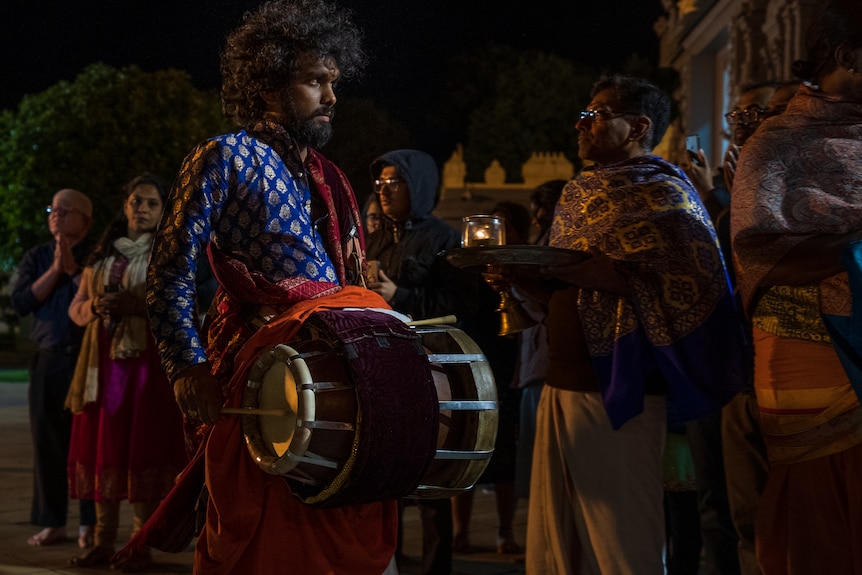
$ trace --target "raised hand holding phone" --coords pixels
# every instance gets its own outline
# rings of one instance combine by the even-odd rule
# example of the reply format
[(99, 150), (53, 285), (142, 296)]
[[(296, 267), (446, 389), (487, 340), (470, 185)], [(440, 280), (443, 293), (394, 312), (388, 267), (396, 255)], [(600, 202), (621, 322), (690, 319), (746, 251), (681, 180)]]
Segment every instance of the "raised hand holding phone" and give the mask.
[(687, 135), (685, 144), (687, 152), (691, 161), (698, 165), (704, 165), (701, 160), (699, 135), (695, 134)]
[(712, 175), (712, 170), (708, 160), (700, 147), (700, 143), (699, 136), (695, 134), (686, 137), (686, 152), (692, 163), (682, 166), (683, 170), (692, 182), (702, 200), (706, 201), (710, 194), (713, 188)]

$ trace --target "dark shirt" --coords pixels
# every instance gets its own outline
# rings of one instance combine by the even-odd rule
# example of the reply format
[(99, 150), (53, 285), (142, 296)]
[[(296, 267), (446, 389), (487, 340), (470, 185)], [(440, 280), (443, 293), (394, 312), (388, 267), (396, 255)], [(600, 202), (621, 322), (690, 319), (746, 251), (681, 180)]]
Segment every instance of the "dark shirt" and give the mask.
[[(77, 291), (78, 287), (71, 277), (65, 274), (60, 278), (50, 295), (43, 302), (39, 302), (31, 290), (32, 284), (50, 268), (53, 262), (56, 242), (52, 240), (26, 252), (18, 268), (18, 275), (13, 288), (11, 301), (14, 311), (21, 317), (33, 314), (30, 339), (38, 343), (40, 348), (64, 348), (79, 345), (85, 329), (74, 324), (68, 316), (69, 306)], [(83, 266), (92, 246), (87, 242), (81, 242), (72, 249), (77, 262)]]

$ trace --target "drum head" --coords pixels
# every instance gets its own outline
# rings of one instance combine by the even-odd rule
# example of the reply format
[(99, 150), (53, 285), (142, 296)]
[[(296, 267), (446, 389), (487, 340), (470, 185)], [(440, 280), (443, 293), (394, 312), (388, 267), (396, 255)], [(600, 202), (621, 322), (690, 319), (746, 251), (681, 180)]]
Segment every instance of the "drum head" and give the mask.
[(281, 457), (286, 453), (295, 434), (298, 406), (297, 384), (293, 373), (284, 362), (276, 362), (265, 372), (259, 396), (259, 408), (264, 409), (284, 409), (288, 415), (280, 416), (261, 416), (259, 425), (261, 436), (267, 445), (271, 446), (275, 456)]

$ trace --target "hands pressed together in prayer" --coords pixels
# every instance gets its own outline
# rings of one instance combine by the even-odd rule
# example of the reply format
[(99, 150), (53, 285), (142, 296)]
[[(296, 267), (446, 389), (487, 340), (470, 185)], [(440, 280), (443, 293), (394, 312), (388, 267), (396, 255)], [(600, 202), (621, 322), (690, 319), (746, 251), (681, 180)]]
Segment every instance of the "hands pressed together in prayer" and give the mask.
[(58, 233), (54, 235), (56, 242), (52, 266), (57, 272), (64, 273), (70, 276), (74, 276), (80, 271), (80, 267), (76, 260), (72, 251), (72, 246), (64, 235)]

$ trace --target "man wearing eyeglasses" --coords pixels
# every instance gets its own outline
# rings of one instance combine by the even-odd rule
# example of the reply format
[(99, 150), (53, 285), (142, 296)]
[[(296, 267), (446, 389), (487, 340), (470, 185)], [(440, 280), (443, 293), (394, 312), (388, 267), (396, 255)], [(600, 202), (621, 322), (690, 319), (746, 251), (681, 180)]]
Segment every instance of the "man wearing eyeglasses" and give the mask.
[[(445, 264), (437, 253), (459, 246), (460, 240), (457, 230), (432, 214), (436, 202), (439, 180), (439, 172), (435, 161), (429, 154), (418, 150), (401, 149), (388, 152), (372, 162), (371, 167), (374, 189), (382, 211), (382, 217), (378, 229), (369, 235), (366, 242), (366, 254), (369, 261), (379, 261), (377, 281), (371, 280), (368, 287), (382, 296), (396, 311), (409, 315), (416, 320), (455, 314), (450, 291), (446, 289), (443, 268)], [(406, 500), (401, 502), (402, 513), (404, 503), (416, 504), (420, 512), (423, 534), (422, 575), (448, 575), (452, 568), (452, 514), (449, 499)], [(399, 538), (398, 560), (403, 564), (405, 558), (401, 555)]]
[[(723, 572), (740, 572), (746, 575), (760, 573), (755, 556), (754, 523), (759, 497), (768, 473), (766, 450), (760, 431), (758, 409), (750, 375), (741, 391), (720, 413), (689, 423), (688, 432), (695, 463), (701, 497), (702, 528), (706, 561)], [(763, 82), (744, 87), (732, 110), (724, 115), (732, 131), (732, 143), (726, 152), (723, 170), (713, 180), (708, 161), (701, 151), (698, 155), (699, 161), (685, 167), (713, 220), (724, 254), (730, 254), (730, 198), (738, 155), (747, 141), (767, 118), (780, 114), (798, 89), (799, 81), (781, 83)], [(735, 285), (734, 267), (727, 268), (731, 279)], [(730, 562), (738, 560), (738, 566)]]
[[(694, 462), (698, 485), (704, 559), (710, 568), (722, 573), (743, 573), (757, 572), (753, 559), (753, 527), (749, 530), (747, 524), (754, 519), (751, 504), (759, 491), (757, 485), (765, 470), (765, 455), (757, 444), (759, 430), (748, 423), (746, 432), (742, 432), (741, 420), (726, 421), (728, 410), (743, 413), (735, 406), (751, 395), (743, 390), (725, 409), (688, 423), (687, 432)], [(699, 193), (718, 233), (719, 240), (726, 257), (730, 252), (729, 225), (730, 194), (739, 152), (767, 116), (767, 108), (778, 83), (761, 82), (743, 87), (732, 109), (724, 115), (730, 129), (731, 143), (724, 156), (723, 169), (714, 176), (707, 158), (702, 152), (683, 166)], [(736, 457), (732, 466), (724, 466), (725, 441)], [(735, 430), (732, 437), (722, 438), (722, 427), (729, 427)], [(749, 443), (747, 461), (740, 456), (742, 443)], [(731, 496), (739, 501), (739, 508), (733, 510)], [(734, 280), (734, 267), (728, 266), (729, 277)]]
[[(77, 291), (81, 272), (91, 247), (87, 237), (92, 221), (92, 203), (86, 195), (74, 189), (63, 189), (54, 194), (52, 203), (46, 210), (51, 240), (26, 252), (18, 268), (18, 276), (13, 288), (11, 302), (14, 310), (20, 316), (33, 315), (30, 339), (39, 345), (30, 367), (29, 412), (33, 445), (34, 486), (30, 522), (43, 528), (27, 540), (30, 545), (39, 546), (49, 545), (65, 539), (68, 502), (66, 463), (71, 432), (72, 414), (63, 407), (72, 378), (84, 329), (74, 325), (68, 317), (69, 306)], [(80, 501), (81, 547), (92, 543), (88, 536), (89, 526), (95, 525), (95, 513), (92, 501)]]
[(769, 82), (752, 85), (743, 89), (733, 109), (725, 115), (726, 120), (731, 129), (732, 143), (725, 154), (724, 165), (724, 176), (728, 187), (732, 186), (734, 176), (740, 148), (754, 133), (766, 116), (767, 108), (778, 84)]
[(602, 77), (593, 87), (592, 100), (576, 125), (580, 158), (594, 162), (563, 189), (551, 229), (549, 246), (581, 252), (591, 257), (577, 263), (546, 268), (542, 271), (561, 283), (550, 286), (547, 317), (549, 365), (538, 409), (529, 505), (526, 568), (528, 573), (613, 573), (664, 574), (663, 455), (670, 407), (685, 421), (720, 407), (740, 389), (742, 372), (741, 332), (713, 228), (690, 182), (677, 167), (651, 153), (669, 124), (670, 100), (657, 86), (636, 77)]
[(391, 151), (377, 158), (371, 165), (374, 191), (379, 200), (383, 216), (379, 229), (367, 238), (367, 260), (379, 260), (379, 281), (370, 283), (369, 288), (378, 293), (396, 310), (418, 320), (452, 313), (452, 303), (442, 286), (436, 283), (435, 271), (442, 265), (438, 252), (459, 246), (459, 232), (432, 214), (438, 194), (439, 172), (434, 159), (426, 153), (418, 150), (403, 149)]

